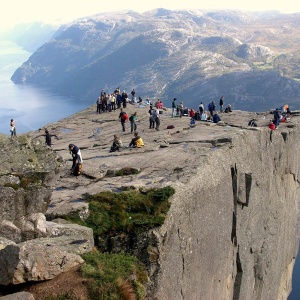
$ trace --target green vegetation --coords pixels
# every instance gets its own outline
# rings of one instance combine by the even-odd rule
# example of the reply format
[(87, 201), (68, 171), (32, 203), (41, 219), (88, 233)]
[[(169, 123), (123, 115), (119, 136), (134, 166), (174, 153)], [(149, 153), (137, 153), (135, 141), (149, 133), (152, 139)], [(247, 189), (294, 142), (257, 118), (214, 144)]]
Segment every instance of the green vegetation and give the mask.
[(119, 170), (116, 172), (116, 176), (134, 175), (138, 174), (140, 172), (137, 169), (133, 168), (132, 168), (127, 167), (123, 168)]
[(19, 189), (19, 185), (15, 183), (6, 183), (2, 186), (6, 187), (10, 187), (14, 189), (14, 190), (18, 190)]
[[(73, 213), (66, 217), (67, 220), (92, 228), (96, 241), (100, 239), (107, 241), (112, 237), (117, 236), (126, 239), (129, 235), (133, 236), (163, 224), (167, 213), (170, 207), (170, 203), (169, 198), (176, 192), (173, 188), (169, 186), (160, 189), (138, 190), (123, 191), (119, 193), (109, 192), (103, 192), (93, 195), (86, 194), (85, 197), (89, 202), (89, 217), (84, 221), (79, 218), (78, 214)], [(117, 254), (109, 253), (102, 253), (96, 250), (82, 256), (86, 262), (81, 269), (82, 275), (88, 279), (87, 284), (89, 299), (116, 300), (123, 299), (129, 300), (144, 299), (144, 285), (148, 279), (145, 267), (139, 262), (137, 258), (128, 254), (121, 253)], [(157, 253), (152, 250), (150, 260), (152, 261), (157, 260)], [(104, 248), (104, 252), (113, 250), (115, 249)], [(123, 251), (129, 250), (121, 248)]]
[(92, 228), (95, 236), (100, 236), (104, 238), (122, 233), (133, 233), (137, 234), (146, 231), (163, 224), (167, 213), (170, 207), (169, 199), (176, 191), (170, 186), (159, 189), (152, 189), (145, 191), (126, 191), (119, 193), (107, 192), (103, 192), (93, 195), (84, 195), (89, 202), (89, 207), (90, 213), (88, 218), (84, 221), (80, 220), (77, 214), (68, 215), (65, 219)]
[(143, 286), (147, 281), (147, 274), (143, 266), (139, 263), (137, 259), (132, 256), (123, 254), (105, 254), (95, 251), (84, 255), (83, 257), (86, 262), (81, 269), (83, 276), (89, 278), (88, 287), (89, 299), (93, 300), (100, 299), (106, 300), (133, 299), (144, 299), (144, 290)]

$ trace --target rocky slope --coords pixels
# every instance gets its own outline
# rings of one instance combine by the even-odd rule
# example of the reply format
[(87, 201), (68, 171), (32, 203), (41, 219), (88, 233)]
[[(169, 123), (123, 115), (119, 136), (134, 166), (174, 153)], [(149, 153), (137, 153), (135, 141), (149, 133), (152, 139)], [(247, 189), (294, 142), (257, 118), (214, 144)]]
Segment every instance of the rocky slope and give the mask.
[(234, 11), (171, 11), (163, 9), (158, 9), (141, 14), (131, 11), (107, 13), (85, 18), (60, 28), (52, 39), (41, 47), (14, 73), (12, 80), (17, 83), (29, 83), (51, 88), (62, 94), (69, 95), (81, 100), (95, 101), (101, 89), (113, 90), (118, 86), (127, 87), (128, 91), (134, 87), (141, 98), (157, 97), (165, 101), (171, 99), (175, 96), (182, 99), (190, 106), (198, 105), (198, 101), (217, 100), (222, 94), (237, 109), (256, 111), (258, 106), (263, 110), (274, 108), (288, 99), (292, 109), (299, 109), (298, 100), (300, 95), (299, 44), (299, 15), (282, 15), (272, 12), (268, 14), (256, 14)]
[(0, 138), (1, 150), (1, 157), (0, 188), (1, 192), (0, 203), (0, 285), (18, 284), (30, 281), (48, 280), (70, 269), (83, 263), (83, 259), (78, 255), (90, 251), (94, 244), (92, 230), (84, 227), (70, 224), (61, 224), (46, 221), (45, 213), (50, 203), (52, 191), (63, 163), (62, 159), (41, 141), (24, 135), (12, 139), (1, 134)]
[[(224, 123), (216, 124), (198, 121), (194, 128), (189, 128), (189, 117), (171, 119), (169, 109), (162, 114), (161, 131), (156, 131), (148, 128), (148, 108), (129, 105), (126, 110), (129, 114), (136, 111), (139, 119), (138, 130), (145, 142), (144, 148), (134, 149), (125, 147), (119, 152), (109, 153), (113, 135), (118, 133), (126, 146), (132, 138), (127, 126), (126, 133), (121, 133), (121, 126), (118, 120), (119, 111), (97, 115), (95, 107), (91, 107), (70, 117), (46, 126), (53, 135), (53, 150), (66, 161), (65, 169), (56, 183), (46, 215), (50, 220), (76, 210), (85, 215), (88, 207), (83, 194), (92, 194), (106, 190), (117, 192), (124, 189), (172, 186), (177, 190), (171, 201), (171, 208), (163, 226), (152, 231), (152, 245), (144, 250), (151, 258), (148, 267), (150, 281), (147, 287), (147, 299), (286, 299), (291, 287), (291, 275), (298, 249), (299, 201), (299, 144), (299, 118), (295, 115), (289, 123), (281, 124), (278, 130), (270, 132), (267, 125), (271, 115), (260, 115), (239, 111), (220, 115)], [(68, 143), (74, 143), (80, 147), (83, 155), (83, 174), (77, 178), (69, 174), (70, 158)], [(116, 176), (115, 172), (123, 167), (131, 167), (141, 170), (137, 175)], [(248, 128), (247, 123), (253, 117), (257, 118), (259, 128)], [(38, 138), (41, 132), (32, 132), (29, 136)], [(175, 125), (175, 129), (166, 129), (171, 124)]]

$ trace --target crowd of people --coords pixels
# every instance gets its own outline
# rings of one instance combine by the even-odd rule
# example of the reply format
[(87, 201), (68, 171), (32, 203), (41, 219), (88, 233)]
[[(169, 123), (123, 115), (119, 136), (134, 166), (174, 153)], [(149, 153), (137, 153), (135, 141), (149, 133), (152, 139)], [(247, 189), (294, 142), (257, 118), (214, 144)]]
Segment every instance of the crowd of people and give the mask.
[[(139, 95), (138, 102), (135, 89), (131, 89), (130, 98), (124, 89), (121, 94), (119, 86), (111, 93), (106, 93), (103, 88), (96, 102), (96, 113), (99, 114), (120, 110), (119, 119), (122, 131), (126, 132), (126, 121), (130, 122), (130, 131), (133, 136), (127, 147), (139, 148), (144, 146), (143, 140), (137, 130), (139, 122), (137, 112), (132, 113), (129, 117), (125, 111), (127, 104), (139, 104), (149, 105), (149, 129), (153, 129), (160, 130), (161, 118), (160, 114), (164, 108), (162, 101), (159, 99), (153, 102), (147, 98), (145, 102)], [(196, 125), (196, 121), (201, 121), (217, 123), (221, 122), (221, 118), (217, 111), (217, 107), (214, 101), (209, 102), (206, 109), (203, 102), (199, 103), (198, 111), (191, 108), (184, 107), (183, 101), (177, 102), (177, 98), (173, 98), (171, 106), (172, 110), (171, 115), (172, 118), (181, 118), (186, 116), (190, 117), (190, 126), (193, 127)], [(291, 118), (291, 113), (287, 104), (273, 111), (273, 119), (269, 120), (269, 130), (276, 130), (281, 122), (285, 122)], [(71, 173), (76, 176), (80, 174), (82, 169), (82, 157), (79, 147), (73, 144), (69, 144), (69, 150), (72, 156), (72, 164)], [(114, 133), (112, 145), (109, 151), (112, 152), (119, 151), (124, 147), (120, 137)], [(226, 107), (224, 96), (221, 96), (219, 103), (219, 113), (229, 113), (233, 111), (229, 103)], [(16, 129), (15, 120), (11, 118), (10, 125), (11, 140), (16, 134)], [(46, 144), (51, 148), (51, 135), (46, 128), (44, 136)], [(251, 119), (247, 124), (251, 127), (257, 127), (257, 119)], [(174, 128), (173, 124), (167, 128)]]

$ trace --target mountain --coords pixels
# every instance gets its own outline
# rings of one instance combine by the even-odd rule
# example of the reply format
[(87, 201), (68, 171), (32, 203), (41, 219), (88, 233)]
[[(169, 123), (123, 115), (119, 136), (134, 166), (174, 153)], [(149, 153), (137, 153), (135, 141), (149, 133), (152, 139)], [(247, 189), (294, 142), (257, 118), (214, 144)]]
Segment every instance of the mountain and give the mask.
[(17, 83), (30, 83), (51, 88), (62, 94), (89, 101), (95, 101), (103, 87), (109, 93), (119, 86), (128, 92), (134, 87), (138, 97), (160, 99), (168, 105), (174, 97), (184, 101), (184, 105), (197, 107), (201, 101), (207, 103), (212, 100), (218, 101), (221, 95), (225, 95), (225, 102), (231, 104), (236, 109), (260, 111), (280, 106), (287, 102), (292, 109), (300, 109), (298, 102), (300, 94), (300, 47), (299, 43), (300, 27), (300, 14), (283, 15), (277, 12), (253, 13), (237, 11), (206, 11), (196, 10), (174, 11), (163, 9), (156, 9), (142, 14), (131, 11), (105, 13), (80, 19), (73, 23), (60, 27), (53, 37), (33, 54), (12, 76), (12, 80)]

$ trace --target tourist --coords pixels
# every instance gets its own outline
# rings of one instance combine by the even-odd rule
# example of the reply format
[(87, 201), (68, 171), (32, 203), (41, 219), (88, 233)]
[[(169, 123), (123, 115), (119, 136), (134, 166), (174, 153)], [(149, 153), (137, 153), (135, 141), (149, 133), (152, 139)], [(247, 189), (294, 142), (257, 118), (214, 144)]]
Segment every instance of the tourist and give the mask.
[(16, 120), (12, 119), (11, 118), (10, 125), (11, 138), (13, 138), (13, 136), (16, 136), (16, 130), (15, 121)]
[(45, 143), (49, 146), (51, 147), (51, 136), (48, 130), (46, 128), (45, 133)]
[(210, 112), (210, 116), (213, 117), (214, 113), (214, 112), (216, 109), (216, 107), (214, 101), (212, 101), (212, 102), (208, 104), (208, 111)]
[(150, 116), (149, 117), (149, 128), (151, 129), (153, 128), (154, 130), (155, 120), (155, 112), (152, 106), (150, 106), (150, 108), (148, 112)]
[(174, 115), (176, 107), (176, 100), (178, 99), (174, 98), (172, 102), (172, 118), (174, 118)]
[(136, 124), (137, 120), (137, 114), (135, 111), (134, 114), (131, 115), (129, 119), (131, 126), (131, 134), (132, 132), (137, 130), (137, 122)]
[(129, 147), (139, 148), (143, 146), (144, 146), (143, 140), (142, 139), (139, 135), (137, 131), (136, 133), (135, 131), (134, 136), (131, 141), (129, 145)]
[(120, 149), (122, 146), (122, 142), (120, 138), (115, 134), (114, 136), (113, 143), (111, 147), (110, 152), (120, 151)]
[(213, 123), (219, 123), (221, 120), (220, 116), (216, 113), (213, 115)]
[(274, 130), (276, 129), (276, 127), (274, 123), (273, 124), (273, 120), (270, 120), (269, 127), (269, 129)]
[(155, 125), (155, 128), (158, 132), (160, 129), (160, 117), (159, 112), (155, 107), (153, 111), (153, 116), (155, 123), (156, 127)]
[(122, 110), (124, 109), (120, 108), (119, 120), (120, 120), (123, 132), (125, 132), (125, 123), (127, 119), (128, 121), (128, 117), (127, 114)]
[(221, 114), (223, 111), (224, 100), (224, 96), (222, 96), (219, 101), (220, 111)]
[(79, 148), (79, 147), (74, 144), (69, 144), (69, 150), (72, 157), (73, 162), (72, 160), (71, 174), (75, 175), (76, 176), (80, 174), (81, 173), (82, 165), (83, 162), (81, 152)]

